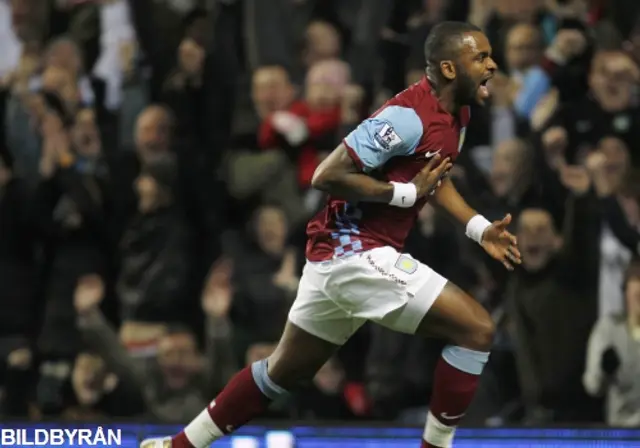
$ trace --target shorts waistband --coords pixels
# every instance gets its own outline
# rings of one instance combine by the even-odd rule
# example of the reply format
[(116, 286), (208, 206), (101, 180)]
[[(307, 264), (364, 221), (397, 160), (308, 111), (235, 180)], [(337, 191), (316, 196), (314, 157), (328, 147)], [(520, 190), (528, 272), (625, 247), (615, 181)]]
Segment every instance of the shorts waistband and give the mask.
[(307, 262), (313, 265), (320, 266), (325, 266), (334, 264), (337, 262), (342, 262), (346, 261), (362, 256), (365, 252), (362, 252), (350, 255), (338, 257), (334, 256), (333, 258), (327, 260), (319, 261), (311, 261), (307, 259)]

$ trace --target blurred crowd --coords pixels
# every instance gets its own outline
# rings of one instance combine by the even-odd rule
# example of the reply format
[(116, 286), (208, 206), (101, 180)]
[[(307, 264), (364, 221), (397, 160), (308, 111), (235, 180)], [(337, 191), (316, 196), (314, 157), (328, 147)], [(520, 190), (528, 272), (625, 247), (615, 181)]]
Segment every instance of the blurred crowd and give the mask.
[[(314, 168), (359, 122), (397, 92), (424, 76), (423, 42), (432, 25), (443, 20), (467, 20), (482, 27), (490, 37), (500, 72), (492, 81), (489, 107), (474, 109), (453, 179), (472, 205), (492, 220), (511, 212), (523, 257), (523, 265), (510, 275), (464, 237), (464, 231), (427, 204), (405, 250), (457, 283), (490, 309), (500, 331), (468, 424), (599, 424), (640, 426), (640, 261), (640, 36), (640, 1), (631, 0), (0, 0), (0, 408), (3, 419), (137, 419), (184, 423), (200, 412), (238, 368), (270, 354), (281, 333), (304, 264), (305, 222), (324, 205), (322, 194), (309, 187)], [(273, 405), (271, 418), (341, 420), (386, 420), (422, 424), (440, 344), (365, 325), (299, 395)]]

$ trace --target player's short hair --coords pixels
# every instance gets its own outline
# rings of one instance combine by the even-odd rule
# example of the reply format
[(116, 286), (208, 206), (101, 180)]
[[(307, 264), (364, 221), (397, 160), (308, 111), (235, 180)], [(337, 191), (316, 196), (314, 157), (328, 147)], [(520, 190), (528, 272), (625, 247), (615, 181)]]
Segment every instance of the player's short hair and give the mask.
[(436, 65), (442, 61), (455, 59), (460, 48), (464, 34), (472, 32), (483, 32), (480, 28), (472, 24), (466, 22), (452, 21), (445, 21), (434, 26), (429, 33), (424, 46), (425, 58), (427, 65), (431, 64)]

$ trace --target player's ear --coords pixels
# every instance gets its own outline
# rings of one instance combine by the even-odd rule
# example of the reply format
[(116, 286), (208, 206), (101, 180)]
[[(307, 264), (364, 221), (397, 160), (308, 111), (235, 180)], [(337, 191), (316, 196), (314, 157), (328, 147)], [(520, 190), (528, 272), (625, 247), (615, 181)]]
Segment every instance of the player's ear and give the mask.
[(440, 69), (443, 77), (448, 80), (451, 81), (455, 79), (456, 77), (456, 73), (455, 64), (450, 60), (440, 61)]

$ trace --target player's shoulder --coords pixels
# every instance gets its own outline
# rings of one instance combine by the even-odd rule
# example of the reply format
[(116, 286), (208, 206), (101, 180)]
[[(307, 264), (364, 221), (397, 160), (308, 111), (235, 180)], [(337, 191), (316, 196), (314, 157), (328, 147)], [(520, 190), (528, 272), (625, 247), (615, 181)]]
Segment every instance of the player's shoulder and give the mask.
[(427, 79), (423, 79), (403, 91), (387, 102), (386, 107), (398, 105), (412, 109), (421, 123), (423, 131), (418, 145), (416, 149), (416, 153), (428, 153), (439, 152), (455, 158), (464, 139), (465, 130), (470, 120), (470, 110), (468, 106), (463, 107), (455, 117), (443, 109)]
[(409, 132), (414, 135), (417, 134), (423, 135), (430, 130), (437, 112), (434, 108), (428, 91), (426, 82), (421, 81), (410, 86), (387, 101), (376, 111), (371, 115), (370, 120), (386, 121), (394, 127), (401, 131)]
[(389, 150), (398, 147), (405, 147), (415, 148), (419, 143), (424, 135), (425, 129), (422, 121), (418, 113), (410, 104), (399, 102), (394, 102), (388, 101), (367, 119), (362, 123), (360, 127), (368, 129), (368, 133), (373, 136), (377, 147)]
[(454, 157), (459, 150), (460, 133), (464, 134), (464, 130), (470, 118), (470, 112), (468, 107), (463, 108), (458, 115), (459, 121), (441, 107), (428, 81), (424, 79), (410, 86), (390, 99), (371, 116), (368, 121), (377, 124), (375, 135), (378, 144), (384, 147), (393, 146), (403, 142), (412, 142), (411, 146), (415, 148), (415, 152), (431, 152), (440, 150), (445, 154)]
[(399, 133), (406, 136), (413, 136), (422, 135), (424, 128), (421, 118), (416, 110), (409, 105), (403, 104), (396, 104), (387, 102), (370, 117), (370, 120), (381, 123), (393, 128)]
[(343, 140), (345, 144), (360, 160), (366, 166), (373, 168), (385, 162), (389, 157), (412, 154), (421, 141), (424, 131), (421, 120), (415, 111), (411, 107), (395, 104), (386, 104), (364, 121)]

